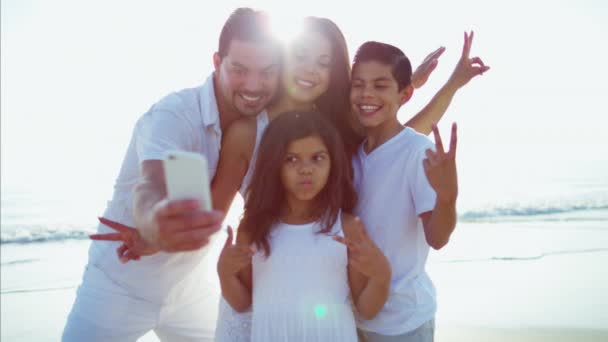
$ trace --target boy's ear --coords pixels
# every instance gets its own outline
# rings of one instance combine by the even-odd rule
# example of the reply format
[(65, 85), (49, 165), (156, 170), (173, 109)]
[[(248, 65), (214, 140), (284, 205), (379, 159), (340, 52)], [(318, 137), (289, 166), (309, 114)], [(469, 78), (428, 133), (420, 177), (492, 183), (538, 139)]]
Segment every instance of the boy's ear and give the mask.
[(221, 64), (221, 57), (220, 57), (218, 52), (215, 52), (213, 55), (213, 63), (215, 71), (218, 72)]
[(409, 101), (413, 94), (414, 89), (412, 85), (410, 84), (402, 89), (400, 92), (400, 106), (402, 106), (403, 105)]

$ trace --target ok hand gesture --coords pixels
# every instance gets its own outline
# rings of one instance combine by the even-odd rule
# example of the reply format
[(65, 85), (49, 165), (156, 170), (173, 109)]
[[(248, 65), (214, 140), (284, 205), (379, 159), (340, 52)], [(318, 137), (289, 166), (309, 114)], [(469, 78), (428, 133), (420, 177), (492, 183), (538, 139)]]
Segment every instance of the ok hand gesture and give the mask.
[(425, 173), (430, 184), (436, 192), (438, 201), (447, 202), (455, 202), (458, 192), (457, 174), (455, 161), (457, 141), (457, 128), (456, 123), (453, 123), (449, 151), (445, 152), (441, 138), (436, 125), (432, 127), (435, 139), (436, 151), (429, 149), (426, 150), (426, 158), (423, 162)]
[(471, 31), (470, 34), (464, 33), (464, 43), (461, 56), (448, 82), (450, 84), (457, 89), (458, 89), (465, 85), (473, 78), (478, 75), (481, 75), (491, 68), (484, 64), (480, 57), (470, 57), (470, 52), (475, 32)]

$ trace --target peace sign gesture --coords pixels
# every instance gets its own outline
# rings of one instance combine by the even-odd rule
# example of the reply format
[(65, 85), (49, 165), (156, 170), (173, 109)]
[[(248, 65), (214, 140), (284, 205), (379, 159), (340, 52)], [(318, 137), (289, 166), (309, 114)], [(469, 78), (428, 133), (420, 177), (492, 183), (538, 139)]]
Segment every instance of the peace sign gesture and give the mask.
[(95, 234), (89, 235), (90, 239), (100, 241), (120, 241), (124, 242), (117, 248), (117, 253), (118, 257), (122, 263), (126, 263), (131, 260), (139, 260), (143, 256), (155, 254), (161, 250), (152, 246), (144, 240), (137, 229), (122, 224), (102, 217), (98, 217), (98, 220), (103, 224), (117, 231), (116, 233)]
[(491, 68), (484, 64), (480, 57), (470, 57), (471, 46), (473, 42), (474, 32), (472, 31), (468, 34), (464, 32), (464, 43), (461, 57), (448, 82), (457, 88), (459, 88), (465, 85), (473, 78), (478, 75), (481, 75)]
[(457, 124), (453, 123), (452, 128), (449, 151), (445, 153), (443, 145), (437, 126), (434, 124), (432, 128), (435, 139), (436, 151), (429, 149), (426, 150), (426, 157), (423, 161), (425, 173), (430, 184), (436, 192), (438, 201), (445, 202), (455, 202), (458, 192), (457, 175), (455, 162), (457, 141)]
[(227, 277), (236, 276), (239, 271), (251, 263), (251, 258), (254, 253), (249, 246), (238, 244), (233, 244), (233, 229), (228, 225), (228, 236), (219, 257), (217, 268), (218, 273), (220, 277)]
[(357, 216), (353, 218), (345, 221), (343, 226), (346, 237), (336, 236), (332, 237), (334, 240), (343, 244), (348, 248), (348, 261), (351, 266), (366, 277), (373, 278), (380, 280), (390, 281), (391, 275), (390, 265), (387, 259), (383, 253), (375, 244), (367, 234), (361, 221)]

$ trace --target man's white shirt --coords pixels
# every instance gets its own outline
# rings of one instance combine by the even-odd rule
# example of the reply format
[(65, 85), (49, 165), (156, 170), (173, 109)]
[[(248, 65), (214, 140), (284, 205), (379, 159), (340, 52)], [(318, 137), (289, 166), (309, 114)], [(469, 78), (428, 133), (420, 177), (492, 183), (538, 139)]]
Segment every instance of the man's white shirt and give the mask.
[[(133, 226), (133, 190), (138, 181), (141, 162), (147, 160), (162, 160), (168, 150), (181, 150), (203, 154), (207, 157), (210, 179), (215, 173), (218, 163), (222, 135), (219, 115), (213, 82), (213, 75), (210, 75), (202, 86), (182, 90), (165, 97), (151, 107), (136, 123), (128, 149), (115, 185), (113, 197), (109, 203), (103, 216), (126, 225)], [(89, 262), (102, 271), (114, 282), (142, 299), (155, 303), (166, 303), (192, 296), (198, 297), (204, 295), (201, 283), (197, 281), (203, 275), (200, 269), (202, 258), (208, 248), (192, 252), (180, 253), (158, 253), (127, 264), (120, 263), (115, 251), (119, 244), (101, 241), (92, 243), (89, 253)], [(99, 233), (114, 232), (109, 228), (100, 224)]]

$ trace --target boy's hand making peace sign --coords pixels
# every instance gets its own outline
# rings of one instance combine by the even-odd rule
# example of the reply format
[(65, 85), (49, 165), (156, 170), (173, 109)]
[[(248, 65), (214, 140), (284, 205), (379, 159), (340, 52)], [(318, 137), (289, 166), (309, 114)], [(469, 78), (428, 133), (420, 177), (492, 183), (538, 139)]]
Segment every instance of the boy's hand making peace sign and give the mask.
[(435, 191), (437, 196), (437, 200), (441, 202), (448, 203), (455, 202), (458, 192), (458, 187), (456, 165), (455, 161), (457, 141), (457, 125), (453, 122), (451, 133), (449, 151), (445, 153), (443, 145), (437, 126), (433, 125), (432, 129), (434, 134), (435, 140), (436, 150), (426, 149), (426, 158), (423, 162), (425, 173), (430, 184)]

